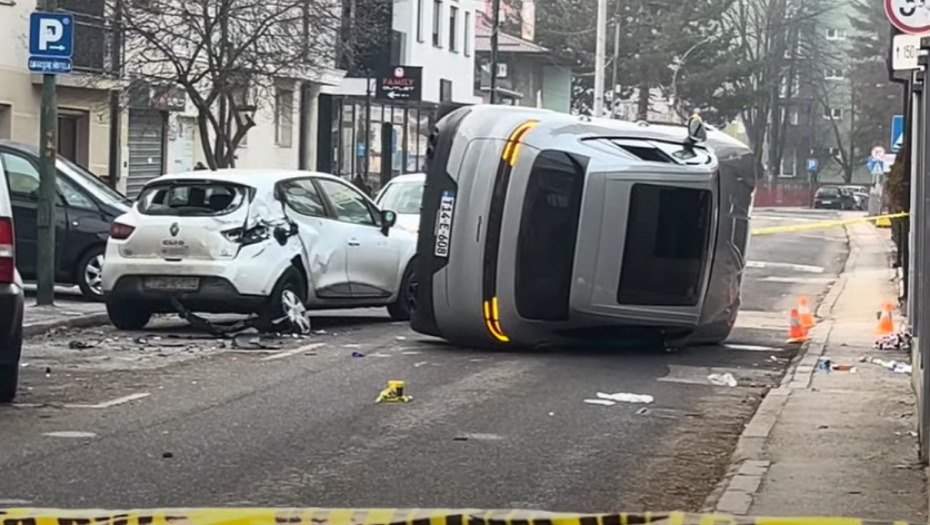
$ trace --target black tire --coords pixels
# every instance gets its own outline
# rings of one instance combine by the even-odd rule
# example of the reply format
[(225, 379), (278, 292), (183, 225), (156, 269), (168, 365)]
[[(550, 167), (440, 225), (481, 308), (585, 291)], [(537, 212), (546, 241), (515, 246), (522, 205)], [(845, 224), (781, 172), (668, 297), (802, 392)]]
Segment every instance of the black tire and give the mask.
[[(290, 266), (282, 274), (259, 315), (258, 328), (263, 331), (272, 332), (279, 332), (284, 328), (299, 332), (305, 331), (301, 326), (285, 322), (279, 322), (282, 318), (287, 317), (289, 309), (293, 306), (294, 295), (298, 299), (301, 306), (305, 305), (307, 293), (304, 278), (294, 266)], [(309, 329), (309, 324), (305, 327)]]
[(103, 301), (102, 278), (102, 268), (103, 256), (105, 252), (105, 246), (95, 246), (87, 251), (78, 261), (75, 267), (74, 274), (75, 280), (79, 287), (84, 298), (89, 300), (98, 301)]
[(0, 365), (0, 403), (11, 403), (15, 398), (17, 390), (19, 373), (19, 364), (13, 364), (11, 365)]
[(134, 305), (132, 303), (120, 301), (107, 301), (106, 306), (108, 315), (111, 322), (118, 330), (139, 330), (144, 328), (150, 321), (152, 314), (150, 310)]
[(416, 302), (418, 282), (415, 273), (415, 262), (411, 261), (408, 265), (405, 271), (400, 290), (397, 299), (387, 307), (390, 317), (396, 321), (407, 321), (411, 319), (411, 314), (416, 308)]

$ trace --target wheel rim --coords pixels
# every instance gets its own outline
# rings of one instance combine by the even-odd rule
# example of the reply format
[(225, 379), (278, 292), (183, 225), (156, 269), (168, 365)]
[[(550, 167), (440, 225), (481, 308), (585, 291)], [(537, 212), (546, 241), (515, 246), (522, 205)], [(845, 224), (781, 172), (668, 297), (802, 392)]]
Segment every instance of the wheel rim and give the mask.
[(84, 270), (84, 281), (88, 289), (95, 295), (99, 296), (103, 295), (102, 282), (102, 269), (104, 261), (104, 256), (101, 254), (90, 259), (87, 264)]
[(412, 272), (410, 278), (408, 282), (406, 294), (407, 295), (406, 299), (409, 312), (412, 312), (416, 310), (417, 304), (418, 282), (416, 276), (416, 272)]
[(281, 300), (282, 312), (287, 320), (293, 328), (304, 334), (309, 333), (311, 329), (310, 321), (305, 306), (294, 290), (286, 289), (282, 293)]

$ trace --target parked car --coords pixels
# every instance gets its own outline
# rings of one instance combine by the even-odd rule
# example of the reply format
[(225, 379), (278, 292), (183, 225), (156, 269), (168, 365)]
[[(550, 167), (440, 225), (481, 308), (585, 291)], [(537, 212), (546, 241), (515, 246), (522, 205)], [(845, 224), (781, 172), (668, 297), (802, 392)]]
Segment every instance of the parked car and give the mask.
[(9, 193), (8, 185), (4, 180), (0, 180), (0, 403), (6, 403), (13, 400), (16, 393), (19, 373), (23, 331), (24, 301), (23, 285), (16, 267), (16, 253), (13, 210)]
[[(56, 282), (65, 285), (78, 285), (84, 297), (102, 300), (101, 274), (110, 223), (129, 209), (131, 201), (105, 184), (100, 178), (66, 159), (59, 157), (57, 161), (57, 182), (59, 198), (56, 235)], [(39, 152), (37, 147), (0, 139), (0, 159), (5, 169), (16, 226), (17, 267), (24, 280), (31, 281), (36, 278), (38, 254), (37, 218), (39, 177)]]
[(866, 187), (858, 185), (849, 185), (841, 187), (852, 195), (854, 202), (854, 209), (859, 210), (866, 210), (868, 206), (869, 192)]
[(154, 313), (176, 313), (178, 305), (193, 312), (258, 314), (262, 327), (273, 328), (284, 318), (304, 330), (305, 308), (343, 308), (385, 306), (393, 319), (408, 320), (416, 286), (412, 260), (416, 251), (416, 235), (394, 227), (397, 217), (394, 211), (380, 209), (353, 185), (335, 176), (313, 172), (266, 170), (218, 170), (165, 175), (146, 184), (132, 209), (112, 224), (103, 273), (103, 284), (110, 321), (119, 329), (142, 329)]
[(854, 191), (848, 187), (840, 187), (841, 203), (841, 209), (846, 210), (853, 210), (858, 209), (858, 203), (855, 197)]
[(846, 209), (849, 203), (849, 196), (844, 196), (839, 187), (834, 186), (820, 187), (815, 194), (814, 201), (814, 208), (825, 209)]
[(397, 226), (417, 234), (419, 227), (419, 221), (423, 191), (426, 177), (424, 173), (416, 173), (397, 176), (390, 181), (376, 196), (375, 202), (380, 208), (395, 211), (397, 215)]

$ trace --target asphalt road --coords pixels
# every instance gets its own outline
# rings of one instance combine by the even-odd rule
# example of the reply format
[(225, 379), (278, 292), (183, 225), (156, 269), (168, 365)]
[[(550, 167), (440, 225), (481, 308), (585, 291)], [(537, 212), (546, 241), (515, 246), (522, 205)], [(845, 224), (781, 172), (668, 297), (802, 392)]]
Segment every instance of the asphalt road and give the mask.
[[(784, 346), (788, 310), (804, 294), (816, 305), (840, 270), (847, 254), (843, 228), (830, 230), (754, 237), (749, 250), (750, 266), (743, 289), (744, 311), (728, 345), (664, 352), (646, 349), (605, 352), (487, 352), (451, 347), (421, 337), (377, 310), (318, 317), (314, 337), (289, 341), (280, 348), (249, 350), (223, 347), (215, 341), (184, 339), (176, 326), (150, 330), (145, 341), (104, 329), (67, 332), (28, 341), (20, 405), (0, 407), (0, 505), (87, 507), (273, 506), (534, 508), (558, 511), (698, 509), (725, 471), (738, 436), (767, 389), (779, 381), (795, 351)], [(836, 217), (835, 212), (757, 210), (754, 227)], [(655, 403), (602, 406), (584, 403), (599, 392), (653, 395)], [(379, 391), (392, 379), (405, 379), (412, 403), (374, 404)], [(730, 372), (739, 382), (738, 387), (713, 386), (707, 375)], [(71, 341), (93, 340), (94, 348), (72, 349)]]

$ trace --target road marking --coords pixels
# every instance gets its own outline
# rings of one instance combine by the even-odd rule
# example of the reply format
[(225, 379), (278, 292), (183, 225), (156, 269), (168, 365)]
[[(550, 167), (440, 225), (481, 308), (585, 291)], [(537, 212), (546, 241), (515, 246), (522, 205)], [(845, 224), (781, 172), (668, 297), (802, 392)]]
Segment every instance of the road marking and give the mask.
[(811, 273), (824, 273), (825, 269), (823, 267), (815, 266), (786, 263), (759, 261), (747, 261), (746, 266), (748, 268), (780, 268), (789, 269), (793, 271)]
[(135, 393), (108, 401), (94, 405), (74, 404), (65, 404), (64, 408), (81, 408), (100, 409), (109, 408), (147, 397), (151, 395), (150, 393)]
[(734, 344), (726, 344), (723, 346), (729, 349), (747, 351), (770, 352), (779, 352), (784, 350), (782, 349), (765, 346), (754, 345)]
[(318, 348), (325, 345), (325, 343), (315, 343), (306, 345), (287, 351), (264, 357), (259, 360), (263, 361), (268, 361), (286, 358), (289, 357)]
[(92, 432), (70, 431), (57, 431), (55, 432), (51, 432), (43, 433), (44, 436), (52, 437), (71, 438), (91, 438), (96, 437), (96, 434)]
[(31, 501), (22, 499), (0, 499), (0, 506), (10, 507), (23, 506), (27, 506), (31, 505)]
[(757, 280), (760, 282), (786, 283), (801, 284), (829, 284), (836, 280), (835, 278), (825, 277), (793, 277), (769, 276)]

